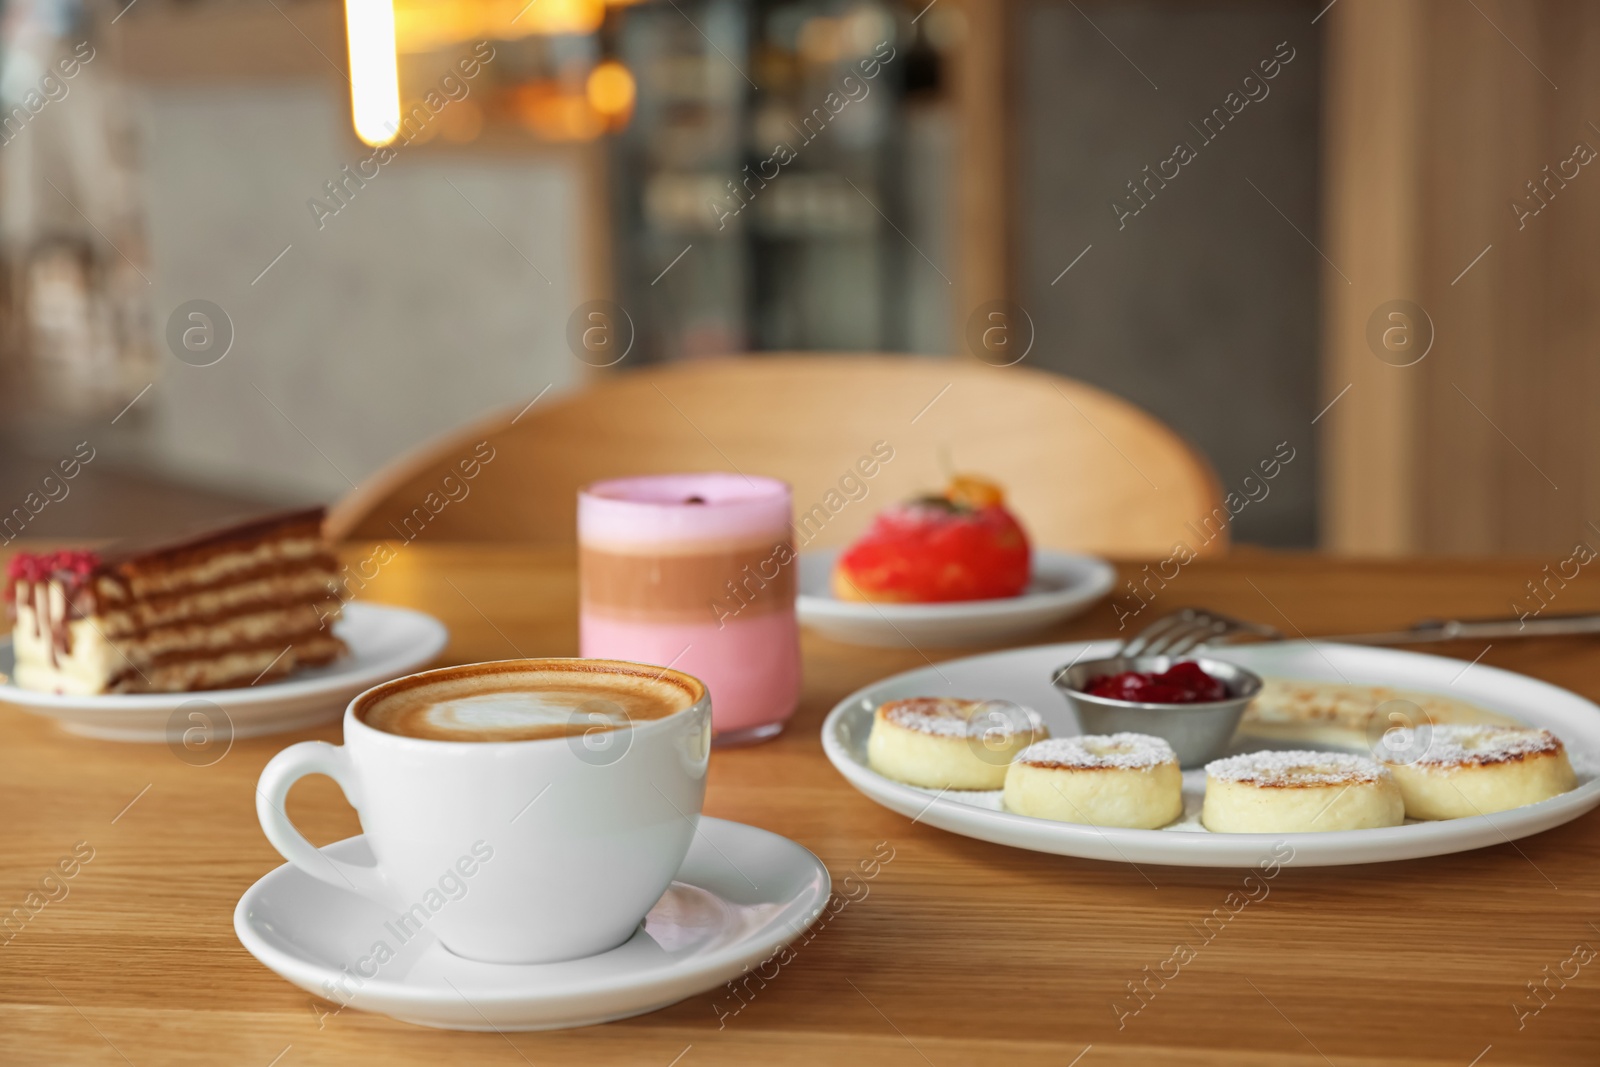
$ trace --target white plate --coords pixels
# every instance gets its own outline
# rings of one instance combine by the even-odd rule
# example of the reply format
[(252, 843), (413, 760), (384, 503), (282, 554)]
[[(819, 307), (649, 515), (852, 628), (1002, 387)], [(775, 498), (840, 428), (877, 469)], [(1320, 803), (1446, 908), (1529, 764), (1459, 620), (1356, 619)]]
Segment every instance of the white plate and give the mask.
[(1080, 613), (1101, 599), (1115, 585), (1116, 571), (1109, 563), (1096, 557), (1037, 549), (1032, 559), (1033, 579), (1025, 593), (1013, 598), (930, 604), (876, 604), (838, 600), (830, 592), (830, 578), (838, 550), (823, 550), (800, 555), (797, 609), (800, 622), (833, 639), (854, 644), (885, 647), (962, 647), (999, 641), (1033, 631)]
[[(347, 603), (334, 631), (349, 647), (349, 654), (326, 666), (302, 670), (280, 680), (249, 687), (178, 693), (115, 694), (86, 696), (42, 693), (0, 683), (0, 701), (55, 720), (69, 732), (102, 739), (147, 742), (173, 741), (197, 726), (218, 737), (244, 738), (299, 729), (337, 720), (350, 699), (367, 688), (429, 664), (448, 642), (448, 630), (435, 618), (409, 609), (363, 602)], [(8, 679), (15, 667), (11, 641), (0, 642), (0, 676)]]
[[(703, 817), (678, 877), (628, 942), (598, 956), (555, 964), (517, 965), (478, 963), (451, 954), (425, 927), (402, 944), (386, 923), (396, 918), (377, 905), (283, 865), (262, 878), (240, 899), (234, 914), (234, 929), (246, 949), (273, 972), (330, 1003), (329, 1012), (347, 1007), (380, 1013), (420, 1025), (461, 1030), (543, 1030), (590, 1025), (654, 1011), (737, 977), (804, 933), (828, 901), (832, 883), (824, 865), (805, 848), (779, 835), (726, 820)], [(350, 862), (371, 864), (371, 853), (362, 836), (328, 845), (323, 851)], [(380, 941), (395, 955), (383, 965), (367, 963)], [(350, 977), (358, 968), (377, 971), (371, 978)]]
[[(918, 695), (1009, 699), (1039, 711), (1055, 737), (1079, 734), (1072, 712), (1050, 682), (1055, 670), (1077, 659), (1110, 655), (1115, 641), (1040, 646), (956, 660), (894, 676), (852, 694), (834, 708), (823, 725), (824, 750), (835, 766), (857, 789), (885, 807), (937, 827), (990, 842), (1063, 855), (1124, 862), (1189, 866), (1244, 867), (1267, 861), (1282, 842), (1292, 848), (1294, 866), (1321, 866), (1411, 859), (1500, 844), (1568, 822), (1600, 805), (1600, 707), (1573, 693), (1515, 673), (1445, 658), (1388, 649), (1322, 643), (1288, 642), (1208, 649), (1206, 654), (1268, 676), (1390, 686), (1446, 693), (1554, 732), (1567, 746), (1580, 783), (1576, 789), (1550, 800), (1491, 815), (1366, 830), (1270, 835), (1209, 833), (1199, 825), (1197, 816), (1204, 785), (1203, 769), (1184, 772), (1185, 817), (1161, 830), (1103, 828), (1028, 817), (1001, 811), (1000, 792), (931, 791), (897, 783), (876, 773), (867, 766), (866, 743), (876, 706), (886, 700)], [(1235, 739), (1233, 752), (1285, 746)]]

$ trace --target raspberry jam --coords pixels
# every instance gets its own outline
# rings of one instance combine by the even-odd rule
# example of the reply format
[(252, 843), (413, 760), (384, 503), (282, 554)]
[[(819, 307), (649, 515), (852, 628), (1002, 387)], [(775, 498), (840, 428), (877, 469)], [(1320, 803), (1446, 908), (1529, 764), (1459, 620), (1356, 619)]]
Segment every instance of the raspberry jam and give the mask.
[(1185, 704), (1212, 702), (1226, 699), (1229, 695), (1224, 683), (1208, 674), (1194, 661), (1181, 661), (1162, 673), (1128, 671), (1090, 679), (1083, 691), (1097, 697), (1142, 703)]
[(16, 585), (21, 584), (33, 585), (47, 583), (54, 577), (62, 577), (81, 583), (99, 563), (99, 555), (91, 551), (77, 550), (61, 550), (56, 552), (34, 553), (18, 553), (8, 560), (6, 568), (5, 600), (14, 602)]

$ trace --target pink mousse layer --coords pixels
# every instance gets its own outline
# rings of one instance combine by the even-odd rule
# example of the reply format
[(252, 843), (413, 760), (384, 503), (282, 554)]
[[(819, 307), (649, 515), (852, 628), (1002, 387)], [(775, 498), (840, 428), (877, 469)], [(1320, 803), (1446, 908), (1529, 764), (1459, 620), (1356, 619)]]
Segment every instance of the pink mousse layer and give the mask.
[[(579, 539), (589, 544), (657, 546), (668, 543), (753, 539), (788, 534), (792, 517), (790, 486), (776, 479), (720, 472), (631, 477), (594, 483), (580, 492), (578, 506)], [(705, 503), (688, 503), (696, 497)]]
[(786, 720), (796, 708), (800, 690), (800, 664), (798, 626), (793, 612), (729, 620), (720, 630), (715, 623), (657, 624), (627, 622), (580, 612), (580, 654), (587, 658), (612, 658), (672, 667), (703, 680), (712, 698), (713, 730), (722, 734)]

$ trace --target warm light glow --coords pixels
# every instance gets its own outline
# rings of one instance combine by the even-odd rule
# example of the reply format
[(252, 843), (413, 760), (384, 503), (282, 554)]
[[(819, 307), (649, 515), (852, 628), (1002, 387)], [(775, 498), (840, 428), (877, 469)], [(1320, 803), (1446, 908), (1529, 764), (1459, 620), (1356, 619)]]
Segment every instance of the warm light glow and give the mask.
[(400, 107), (394, 13), (390, 0), (346, 0), (346, 12), (353, 123), (357, 134), (363, 142), (376, 147), (391, 143), (399, 133)]
[(529, 7), (519, 22), (533, 22), (532, 32), (547, 34), (586, 34), (596, 32), (603, 23), (605, 15), (605, 0), (539, 0)]
[(586, 84), (586, 95), (591, 106), (598, 112), (609, 117), (626, 116), (631, 110), (636, 94), (635, 80), (625, 65), (615, 60), (606, 60), (596, 66), (589, 74)]
[(596, 32), (604, 21), (606, 0), (486, 0), (393, 0), (399, 50), (406, 55), (422, 53), (476, 40), (515, 40), (531, 35), (586, 34)]
[(516, 108), (522, 123), (542, 140), (552, 142), (577, 142), (594, 140), (605, 132), (606, 121), (593, 107), (584, 93), (569, 92), (555, 81), (541, 81), (518, 87), (515, 96)]

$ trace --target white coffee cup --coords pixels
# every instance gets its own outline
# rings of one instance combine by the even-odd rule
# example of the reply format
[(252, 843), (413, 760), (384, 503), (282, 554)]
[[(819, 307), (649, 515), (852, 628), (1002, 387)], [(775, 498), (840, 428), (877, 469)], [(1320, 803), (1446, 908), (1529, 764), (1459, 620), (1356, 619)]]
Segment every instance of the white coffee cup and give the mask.
[[(457, 956), (495, 963), (544, 963), (595, 955), (626, 942), (670, 883), (688, 851), (703, 803), (711, 734), (710, 699), (702, 682), (680, 672), (616, 661), (551, 659), (475, 664), (425, 672), (379, 685), (354, 698), (345, 713), (343, 746), (314, 741), (292, 745), (272, 758), (261, 775), (256, 806), (264, 833), (286, 860), (306, 874), (368, 898), (393, 912), (405, 937), (425, 927)], [(541, 700), (571, 697), (559, 684), (569, 677), (580, 695), (592, 686), (662, 684), (681, 694), (681, 708), (650, 719), (620, 711), (608, 692), (572, 707), (573, 734), (530, 740), (445, 740), (389, 732), (368, 723), (390, 708), (423, 703), (429, 715), (446, 714), (447, 730), (474, 731), (475, 687), (514, 698), (524, 684)], [(284, 813), (284, 800), (296, 779), (318, 773), (333, 777), (357, 812), (376, 865), (362, 866), (332, 858), (310, 844)], [(501, 706), (490, 707), (484, 736), (502, 736), (506, 725)]]

